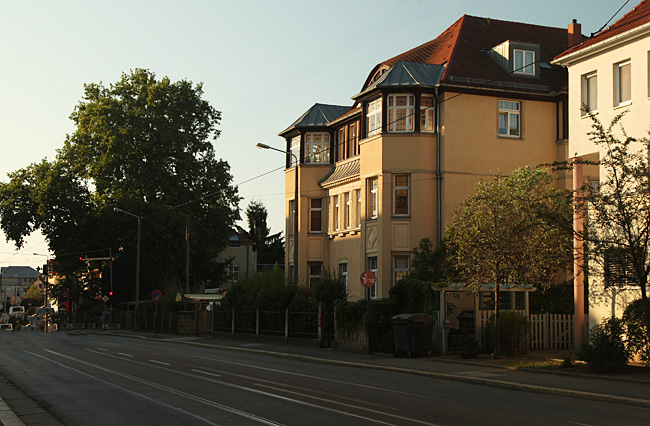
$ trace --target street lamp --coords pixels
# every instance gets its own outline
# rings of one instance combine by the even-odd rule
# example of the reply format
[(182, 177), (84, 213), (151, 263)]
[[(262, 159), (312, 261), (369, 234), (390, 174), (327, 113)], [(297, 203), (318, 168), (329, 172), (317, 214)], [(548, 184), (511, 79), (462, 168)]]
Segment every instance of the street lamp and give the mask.
[(137, 231), (136, 265), (135, 280), (135, 302), (134, 325), (134, 330), (138, 331), (138, 320), (139, 298), (140, 271), (140, 233), (141, 221), (139, 216), (116, 207), (115, 206), (114, 211), (126, 214), (132, 216), (136, 218), (138, 222)]
[(293, 260), (294, 268), (293, 275), (294, 285), (298, 285), (298, 163), (299, 165), (298, 159), (294, 153), (290, 151), (281, 150), (262, 143), (257, 143), (256, 147), (263, 149), (268, 149), (283, 153), (286, 155), (289, 154), (293, 157), (296, 167), (295, 174), (294, 197), (293, 227), (294, 241), (294, 253)]

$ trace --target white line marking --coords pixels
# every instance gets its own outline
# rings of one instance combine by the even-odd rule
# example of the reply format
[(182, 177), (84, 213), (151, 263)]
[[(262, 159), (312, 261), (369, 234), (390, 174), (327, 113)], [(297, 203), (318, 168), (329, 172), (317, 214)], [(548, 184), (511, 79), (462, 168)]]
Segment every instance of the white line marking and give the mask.
[(104, 348), (97, 348), (97, 350), (105, 352), (109, 351), (108, 350)]
[(171, 364), (164, 362), (150, 359), (149, 361), (153, 363), (159, 364), (167, 366), (170, 366)]
[[(114, 370), (67, 355), (51, 350), (45, 350), (47, 352), (60, 357), (112, 374), (178, 395), (197, 402), (217, 408), (235, 415), (241, 416), (254, 421), (271, 426), (283, 426), (283, 425), (253, 414), (249, 413), (227, 406), (169, 387), (134, 376)], [(55, 361), (27, 351), (27, 352), (58, 364), (60, 364)], [(162, 367), (154, 367), (150, 365), (150, 367), (163, 369), (168, 371), (172, 371)], [(137, 361), (129, 361), (139, 364), (148, 365)], [(257, 391), (251, 389), (251, 391), (262, 394), (265, 392)], [(92, 377), (96, 377), (85, 373), (79, 373)], [(205, 419), (195, 416), (207, 422), (209, 422)], [(67, 368), (77, 370), (61, 364)], [(105, 354), (110, 357), (112, 355)]]
[(134, 355), (123, 353), (118, 353), (118, 355), (121, 355), (133, 358), (134, 356)]
[(217, 377), (222, 377), (221, 375), (213, 373), (203, 371), (194, 369), (192, 369), (190, 370), (198, 373), (212, 376)]

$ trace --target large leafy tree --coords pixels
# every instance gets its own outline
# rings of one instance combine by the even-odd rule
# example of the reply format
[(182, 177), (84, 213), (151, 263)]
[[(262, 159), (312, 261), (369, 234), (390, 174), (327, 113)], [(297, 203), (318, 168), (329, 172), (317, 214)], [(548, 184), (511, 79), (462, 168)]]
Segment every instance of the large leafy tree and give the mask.
[(507, 284), (519, 285), (524, 284), (547, 285), (556, 281), (570, 264), (572, 257), (572, 236), (570, 228), (572, 210), (570, 195), (553, 187), (555, 177), (545, 169), (519, 168), (509, 176), (497, 174), (491, 180), (478, 182), (474, 193), (459, 205), (455, 212), (454, 224), (448, 230), (446, 238), (449, 260), (454, 270), (466, 286), (475, 287), (485, 284), (495, 284), (495, 316), (498, 334), (499, 302), (499, 286)]
[[(78, 257), (106, 257), (111, 252), (116, 258), (113, 267), (117, 299), (133, 300), (137, 219), (113, 210), (117, 207), (141, 218), (141, 299), (153, 289), (183, 281), (185, 266), (185, 229), (189, 228), (191, 235), (191, 286), (222, 279), (223, 271), (215, 259), (227, 243), (229, 229), (238, 217), (238, 197), (227, 162), (216, 159), (213, 143), (219, 135), (217, 128), (222, 115), (203, 98), (202, 85), (183, 80), (174, 83), (168, 78), (159, 79), (149, 70), (137, 69), (122, 75), (121, 80), (108, 86), (93, 83), (85, 85), (83, 97), (70, 116), (76, 127), (75, 133), (67, 136), (54, 161), (43, 161), (11, 173), (8, 182), (0, 184), (0, 224), (9, 239), (20, 248), (26, 236), (39, 229), (48, 241), (50, 250), (56, 254), (59, 271), (68, 277), (75, 277), (83, 265)], [(67, 292), (79, 294), (81, 286), (69, 279)]]
[[(648, 275), (650, 271), (650, 166), (648, 158), (650, 151), (650, 138), (637, 139), (628, 135), (622, 125), (624, 113), (615, 117), (609, 125), (604, 125), (592, 114), (593, 125), (590, 134), (591, 141), (600, 149), (601, 155), (598, 163), (601, 171), (599, 188), (587, 183), (576, 196), (581, 211), (587, 213), (585, 231), (575, 236), (586, 242), (585, 262), (589, 267), (590, 276), (599, 278), (612, 286), (632, 286), (639, 287), (646, 334), (650, 334), (650, 302), (648, 298)], [(595, 298), (599, 297), (597, 289), (589, 288)]]

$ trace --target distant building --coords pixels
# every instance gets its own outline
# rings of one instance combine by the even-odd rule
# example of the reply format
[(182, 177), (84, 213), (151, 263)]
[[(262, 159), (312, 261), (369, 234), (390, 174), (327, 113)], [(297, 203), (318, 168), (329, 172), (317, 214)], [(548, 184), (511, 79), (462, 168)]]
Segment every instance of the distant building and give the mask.
[[(647, 136), (650, 112), (650, 1), (644, 0), (631, 11), (611, 26), (596, 35), (558, 55), (554, 62), (567, 67), (569, 75), (569, 123), (570, 127), (569, 152), (572, 157), (598, 162), (602, 154), (591, 140), (592, 123), (588, 111), (593, 112), (606, 128), (613, 118), (622, 112), (627, 111), (622, 123), (628, 135), (639, 138)], [(577, 281), (577, 289), (584, 301), (584, 284), (589, 286), (589, 327), (598, 324), (606, 317), (621, 316), (628, 303), (641, 297), (639, 289), (622, 281), (612, 280), (606, 281), (589, 274), (587, 280), (581, 273)], [(585, 181), (597, 186), (605, 172), (602, 167), (578, 165), (574, 171), (584, 179), (578, 182), (578, 189)], [(576, 270), (584, 270), (584, 265), (579, 263)]]
[(19, 305), (22, 298), (31, 284), (35, 282), (40, 274), (37, 270), (28, 266), (11, 266), (0, 268), (1, 281), (0, 290), (0, 300), (7, 304), (3, 306), (3, 310), (8, 311), (8, 307), (12, 305), (11, 301), (13, 297), (13, 305)]
[(220, 253), (217, 260), (223, 263), (232, 257), (231, 263), (227, 266), (227, 282), (230, 284), (252, 276), (257, 272), (257, 259), (254, 242), (245, 236), (232, 229), (230, 230), (228, 246)]
[[(424, 237), (438, 243), (453, 220), (453, 209), (474, 191), (476, 182), (499, 172), (507, 174), (522, 166), (533, 166), (567, 159), (567, 74), (563, 67), (549, 64), (550, 60), (567, 48), (573, 35), (562, 29), (464, 15), (435, 39), (376, 65), (370, 72), (360, 92), (352, 97), (352, 106), (316, 104), (280, 134), (286, 141), (286, 168), (286, 270), (291, 278), (298, 267), (298, 285), (309, 285), (320, 277), (324, 270), (337, 271), (347, 279), (350, 299), (354, 300), (366, 297), (358, 279), (364, 270), (376, 272), (377, 282), (370, 292), (370, 298), (386, 298), (390, 288), (410, 271), (412, 251)], [(293, 230), (293, 206), (298, 202), (298, 263), (293, 265), (296, 237)], [(570, 174), (558, 174), (557, 187), (567, 188)], [(294, 197), (296, 172), (298, 176), (298, 201)]]

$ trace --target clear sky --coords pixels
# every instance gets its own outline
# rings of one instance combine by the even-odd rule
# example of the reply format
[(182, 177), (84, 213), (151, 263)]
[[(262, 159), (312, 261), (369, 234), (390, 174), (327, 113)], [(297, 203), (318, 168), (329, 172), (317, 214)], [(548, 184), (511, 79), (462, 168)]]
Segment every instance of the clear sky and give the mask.
[[(511, 0), (330, 0), (326, 1), (292, 0), (150, 0), (70, 1), (0, 0), (0, 180), (7, 182), (7, 173), (47, 158), (52, 161), (67, 135), (75, 131), (69, 116), (82, 97), (84, 83), (101, 82), (107, 85), (119, 80), (123, 72), (146, 67), (160, 77), (204, 83), (204, 98), (222, 113), (221, 136), (216, 143), (216, 155), (228, 162), (242, 198), (242, 212), (251, 200), (259, 200), (267, 207), (272, 232), (284, 231), (284, 172), (280, 170), (255, 178), (284, 165), (284, 158), (280, 153), (254, 148), (258, 141), (283, 149), (284, 140), (276, 136), (316, 102), (349, 106), (374, 65), (435, 38), (464, 14), (564, 28), (575, 18), (582, 24), (583, 35), (597, 31), (625, 4), (614, 20), (633, 9), (641, 0), (556, 0), (533, 1)], [(0, 265), (43, 265), (45, 258), (32, 253), (47, 254), (47, 245), (38, 233), (29, 238), (20, 251), (0, 237)]]

